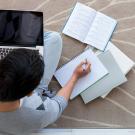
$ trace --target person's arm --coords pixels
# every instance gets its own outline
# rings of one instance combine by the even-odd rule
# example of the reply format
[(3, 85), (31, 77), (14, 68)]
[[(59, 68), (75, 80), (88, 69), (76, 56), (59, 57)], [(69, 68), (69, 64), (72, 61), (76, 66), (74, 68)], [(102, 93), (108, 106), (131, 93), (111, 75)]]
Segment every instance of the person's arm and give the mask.
[[(86, 62), (83, 62), (79, 64), (75, 70), (71, 78), (64, 87), (60, 89), (58, 93), (57, 92), (56, 96), (50, 99), (51, 98), (47, 98), (44, 103), (45, 110), (46, 112), (46, 117), (47, 115), (49, 116), (44, 118), (46, 119), (43, 119), (43, 123), (41, 123), (45, 126), (47, 126), (47, 125), (52, 123), (57, 120), (66, 107), (67, 107), (68, 101), (75, 85), (77, 81), (80, 77), (84, 76), (90, 72), (90, 63)], [(85, 71), (83, 70), (82, 65), (85, 64), (86, 64), (86, 67)]]
[(66, 85), (61, 89), (59, 91), (57, 94), (59, 96), (63, 96), (68, 102), (69, 99), (73, 89), (78, 79), (73, 75)]
[[(67, 83), (57, 94), (57, 95), (62, 96), (67, 100), (69, 100), (70, 96), (75, 85), (77, 81), (80, 77), (84, 76), (90, 72), (90, 62), (89, 64), (86, 60), (86, 62), (82, 62), (78, 65), (73, 74), (71, 78)], [(86, 68), (84, 72), (84, 69), (82, 67), (83, 64), (86, 64)]]

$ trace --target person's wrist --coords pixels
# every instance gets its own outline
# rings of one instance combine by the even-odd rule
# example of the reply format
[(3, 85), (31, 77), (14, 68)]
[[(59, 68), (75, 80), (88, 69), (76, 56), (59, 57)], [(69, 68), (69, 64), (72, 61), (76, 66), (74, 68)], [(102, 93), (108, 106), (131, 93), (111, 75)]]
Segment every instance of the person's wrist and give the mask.
[(75, 74), (72, 75), (72, 80), (76, 82), (78, 80), (78, 76)]

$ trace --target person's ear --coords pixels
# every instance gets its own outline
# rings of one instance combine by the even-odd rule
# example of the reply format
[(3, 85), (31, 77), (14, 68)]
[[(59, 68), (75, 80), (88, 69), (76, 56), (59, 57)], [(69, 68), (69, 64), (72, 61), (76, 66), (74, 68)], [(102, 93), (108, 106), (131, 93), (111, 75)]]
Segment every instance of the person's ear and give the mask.
[(34, 92), (31, 92), (26, 96), (30, 97), (33, 93)]

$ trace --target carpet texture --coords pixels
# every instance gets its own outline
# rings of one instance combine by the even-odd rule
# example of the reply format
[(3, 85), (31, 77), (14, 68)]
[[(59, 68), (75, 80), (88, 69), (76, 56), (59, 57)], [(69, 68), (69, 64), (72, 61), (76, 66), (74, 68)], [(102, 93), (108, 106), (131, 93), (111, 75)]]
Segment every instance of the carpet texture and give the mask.
[[(64, 112), (60, 119), (50, 126), (48, 127), (55, 128), (103, 128), (101, 127), (108, 128), (135, 128), (135, 67), (127, 74), (128, 82), (114, 89), (105, 99), (99, 98), (90, 103), (86, 105), (82, 101), (81, 97), (78, 97), (72, 101), (69, 102), (69, 106)], [(78, 0), (85, 4), (114, 18), (119, 22), (111, 40), (115, 45), (119, 48), (132, 59), (135, 61), (135, 0)], [(44, 31), (48, 30), (61, 32), (63, 26), (72, 9), (76, 2), (76, 0), (11, 0), (0, 0), (0, 8), (2, 9), (37, 10), (44, 12)], [(63, 49), (61, 59), (59, 65), (60, 66), (71, 59), (73, 57), (83, 51), (86, 45), (79, 42), (63, 35), (62, 34), (63, 40)], [(58, 90), (60, 86), (57, 81), (54, 78), (49, 86)]]

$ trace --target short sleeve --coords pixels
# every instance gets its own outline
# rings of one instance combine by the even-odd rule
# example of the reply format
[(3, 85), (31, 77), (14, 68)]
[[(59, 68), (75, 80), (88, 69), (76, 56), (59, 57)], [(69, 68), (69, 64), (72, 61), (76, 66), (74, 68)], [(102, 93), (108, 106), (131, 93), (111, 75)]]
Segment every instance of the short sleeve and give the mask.
[(52, 98), (48, 98), (47, 96), (47, 98), (43, 103), (45, 110), (44, 115), (46, 116), (43, 116), (42, 123), (42, 127), (46, 127), (47, 125), (51, 124), (57, 120), (65, 109), (67, 107), (68, 103), (68, 102), (64, 97), (56, 95), (56, 96)]

